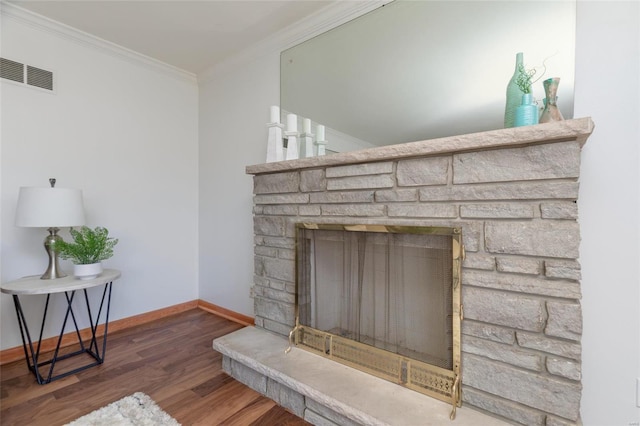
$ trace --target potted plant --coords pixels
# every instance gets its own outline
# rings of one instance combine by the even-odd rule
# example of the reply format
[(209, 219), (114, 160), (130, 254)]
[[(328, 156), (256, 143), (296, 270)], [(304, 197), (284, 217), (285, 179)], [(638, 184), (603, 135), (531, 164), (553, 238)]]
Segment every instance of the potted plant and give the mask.
[(536, 70), (534, 69), (527, 70), (522, 64), (518, 64), (518, 74), (516, 80), (516, 84), (521, 91), (523, 92), (521, 105), (516, 108), (515, 115), (515, 120), (514, 124), (516, 127), (520, 126), (536, 124), (538, 123), (538, 110), (533, 101), (532, 90), (532, 77), (536, 74)]
[(94, 229), (84, 226), (77, 230), (71, 227), (70, 232), (74, 242), (58, 241), (53, 246), (53, 250), (57, 252), (60, 258), (71, 260), (74, 264), (74, 276), (83, 279), (89, 279), (97, 277), (102, 271), (102, 266), (101, 261), (105, 260), (113, 256), (113, 247), (118, 243), (118, 239), (115, 239), (108, 236), (108, 229), (101, 227), (97, 227)]

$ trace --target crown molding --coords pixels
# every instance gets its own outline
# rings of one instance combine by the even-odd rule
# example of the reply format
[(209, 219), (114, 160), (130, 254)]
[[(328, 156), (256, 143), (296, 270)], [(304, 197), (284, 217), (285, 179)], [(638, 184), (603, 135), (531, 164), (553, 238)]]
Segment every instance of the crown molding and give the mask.
[(221, 62), (198, 74), (198, 83), (205, 83), (234, 70), (236, 67), (266, 54), (278, 53), (332, 29), (389, 3), (394, 0), (362, 0), (350, 1), (337, 0), (317, 12), (284, 28), (275, 34)]
[(0, 1), (0, 15), (4, 18), (9, 18), (31, 27), (74, 42), (84, 46), (98, 50), (102, 52), (137, 65), (141, 65), (152, 70), (186, 81), (193, 84), (197, 84), (197, 76), (193, 73), (181, 69), (103, 39), (35, 13), (10, 3)]

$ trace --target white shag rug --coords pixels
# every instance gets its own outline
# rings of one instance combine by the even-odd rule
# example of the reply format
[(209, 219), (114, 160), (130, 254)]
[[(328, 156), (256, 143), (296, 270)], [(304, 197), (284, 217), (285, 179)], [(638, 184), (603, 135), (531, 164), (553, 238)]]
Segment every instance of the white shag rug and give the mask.
[(112, 403), (77, 419), (65, 426), (177, 426), (181, 426), (178, 422), (165, 412), (147, 395), (141, 392), (137, 392)]

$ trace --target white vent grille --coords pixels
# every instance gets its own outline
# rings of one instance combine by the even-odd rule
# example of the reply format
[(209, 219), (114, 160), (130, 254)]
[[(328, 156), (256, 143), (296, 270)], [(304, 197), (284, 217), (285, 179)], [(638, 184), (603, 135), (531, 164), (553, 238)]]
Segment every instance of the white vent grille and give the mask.
[(24, 64), (4, 58), (0, 58), (0, 77), (11, 81), (38, 88), (53, 91), (54, 87), (53, 72), (32, 66)]
[(20, 63), (4, 58), (0, 58), (0, 77), (6, 79), (20, 83), (24, 83), (24, 65)]

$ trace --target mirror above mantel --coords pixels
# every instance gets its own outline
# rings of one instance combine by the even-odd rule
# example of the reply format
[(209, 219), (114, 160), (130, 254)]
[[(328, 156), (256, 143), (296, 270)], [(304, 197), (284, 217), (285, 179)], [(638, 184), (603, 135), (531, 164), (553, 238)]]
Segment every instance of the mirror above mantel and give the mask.
[(561, 77), (557, 103), (565, 118), (573, 118), (573, 101), (576, 9), (575, 0), (543, 2), (527, 1), (418, 1), (396, 0), (281, 53), (281, 109), (327, 127), (328, 151), (340, 152), (497, 129), (503, 127), (506, 86), (514, 71), (516, 54), (523, 51), (525, 67), (538, 70), (534, 78), (543, 77), (533, 85), (533, 93), (541, 108), (544, 95), (542, 80), (552, 77)]

